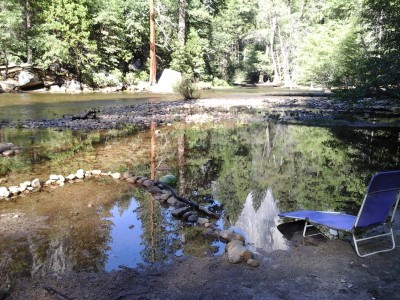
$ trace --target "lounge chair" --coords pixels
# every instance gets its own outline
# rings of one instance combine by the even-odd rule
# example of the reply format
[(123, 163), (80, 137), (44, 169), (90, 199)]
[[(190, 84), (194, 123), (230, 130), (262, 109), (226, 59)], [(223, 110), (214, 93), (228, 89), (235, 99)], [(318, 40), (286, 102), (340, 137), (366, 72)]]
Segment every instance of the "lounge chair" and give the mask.
[[(303, 232), (304, 237), (313, 235), (315, 234), (307, 235), (306, 233), (308, 228), (317, 225), (324, 226), (334, 230), (348, 232), (352, 234), (355, 250), (358, 256), (363, 257), (395, 249), (395, 243), (392, 225), (400, 197), (400, 171), (391, 171), (387, 172), (378, 173), (372, 177), (359, 212), (357, 216), (335, 212), (328, 212), (304, 210), (291, 212), (279, 213), (280, 217), (305, 220), (305, 224)], [(393, 245), (389, 248), (385, 248), (361, 254), (359, 250), (359, 242), (389, 236)], [(384, 233), (374, 233), (369, 230), (379, 225), (385, 229)]]

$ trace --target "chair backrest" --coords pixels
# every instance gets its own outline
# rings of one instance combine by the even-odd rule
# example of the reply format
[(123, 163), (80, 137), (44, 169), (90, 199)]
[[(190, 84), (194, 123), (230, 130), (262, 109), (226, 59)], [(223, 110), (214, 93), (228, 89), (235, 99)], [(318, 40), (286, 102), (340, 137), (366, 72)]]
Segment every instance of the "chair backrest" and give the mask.
[(383, 224), (386, 220), (393, 206), (397, 207), (400, 196), (399, 192), (400, 190), (400, 171), (392, 171), (379, 173), (373, 176), (368, 187), (366, 194), (355, 223), (355, 227), (364, 227), (377, 224)]

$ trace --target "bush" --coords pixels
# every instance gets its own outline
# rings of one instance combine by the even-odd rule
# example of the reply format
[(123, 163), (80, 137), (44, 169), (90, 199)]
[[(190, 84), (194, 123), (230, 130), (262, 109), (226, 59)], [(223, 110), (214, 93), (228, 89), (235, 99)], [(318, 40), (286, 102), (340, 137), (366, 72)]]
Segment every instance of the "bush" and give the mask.
[(216, 77), (214, 77), (212, 81), (212, 86), (223, 87), (227, 87), (229, 86), (228, 82), (222, 79), (220, 79)]
[(183, 96), (184, 100), (189, 100), (199, 98), (197, 92), (196, 94), (197, 89), (196, 86), (191, 79), (187, 78), (184, 78), (178, 82), (174, 87), (174, 91), (177, 93), (178, 93)]
[(122, 84), (122, 82), (123, 76), (121, 71), (116, 69), (117, 70), (113, 70), (109, 73), (102, 72), (93, 74), (93, 82), (96, 86), (100, 87), (104, 87), (117, 86), (121, 84)]

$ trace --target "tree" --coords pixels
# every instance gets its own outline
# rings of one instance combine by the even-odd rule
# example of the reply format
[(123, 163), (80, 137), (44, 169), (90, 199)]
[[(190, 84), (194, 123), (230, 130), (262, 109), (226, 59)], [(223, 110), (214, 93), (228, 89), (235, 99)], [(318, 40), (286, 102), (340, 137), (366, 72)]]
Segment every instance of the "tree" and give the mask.
[(21, 37), (23, 34), (22, 12), (22, 8), (17, 2), (10, 0), (5, 0), (0, 3), (0, 51), (1, 57), (0, 55), (1, 62), (6, 65), (6, 78), (8, 71), (8, 65), (11, 63), (16, 63), (21, 62), (21, 56), (23, 52), (23, 44), (21, 41)]

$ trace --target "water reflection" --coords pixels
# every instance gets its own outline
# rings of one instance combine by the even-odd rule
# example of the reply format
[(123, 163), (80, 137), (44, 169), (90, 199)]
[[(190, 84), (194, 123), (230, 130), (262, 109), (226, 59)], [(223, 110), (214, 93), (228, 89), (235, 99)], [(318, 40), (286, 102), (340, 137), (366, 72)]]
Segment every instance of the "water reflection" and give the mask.
[(129, 207), (122, 211), (116, 204), (110, 211), (112, 217), (106, 218), (111, 221), (113, 225), (110, 234), (111, 240), (108, 244), (109, 249), (106, 253), (107, 259), (105, 263), (105, 270), (109, 271), (120, 268), (118, 266), (136, 267), (138, 263), (143, 263), (144, 261), (140, 254), (144, 250), (144, 246), (141, 241), (141, 237), (143, 233), (141, 222), (137, 214), (139, 206), (135, 198), (131, 198)]
[(241, 229), (245, 236), (247, 242), (251, 245), (252, 251), (257, 251), (257, 249), (263, 249), (264, 251), (283, 250), (287, 250), (288, 248), (285, 238), (277, 228), (278, 215), (279, 211), (276, 204), (270, 189), (265, 190), (264, 197), (258, 209), (256, 211), (253, 199), (254, 192), (250, 192), (247, 197), (242, 211), (239, 216), (237, 221), (234, 225), (234, 228)]

